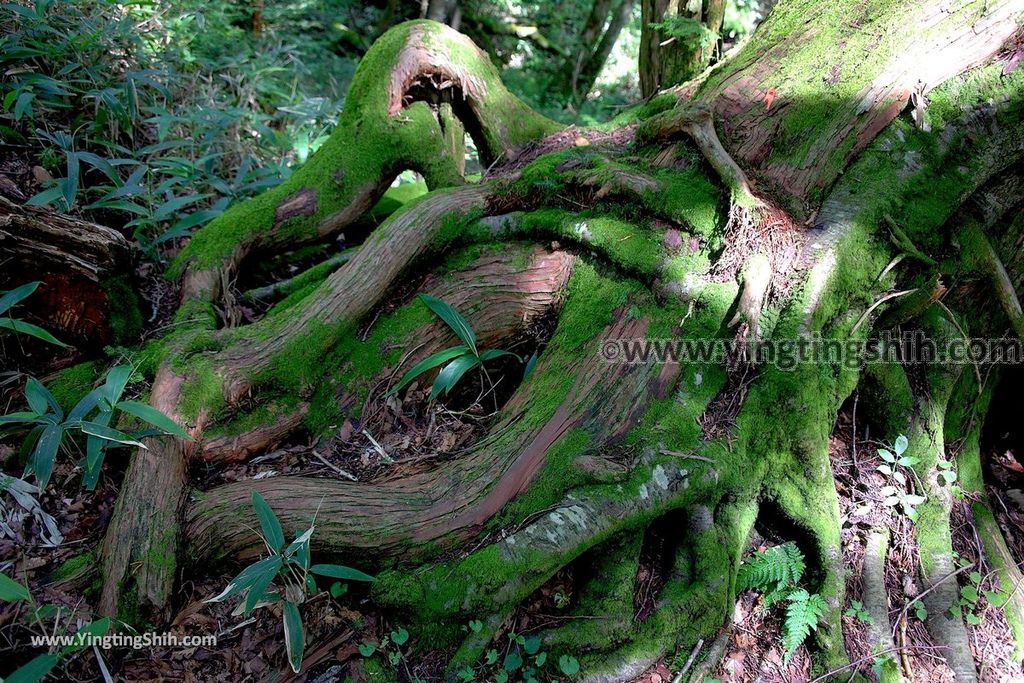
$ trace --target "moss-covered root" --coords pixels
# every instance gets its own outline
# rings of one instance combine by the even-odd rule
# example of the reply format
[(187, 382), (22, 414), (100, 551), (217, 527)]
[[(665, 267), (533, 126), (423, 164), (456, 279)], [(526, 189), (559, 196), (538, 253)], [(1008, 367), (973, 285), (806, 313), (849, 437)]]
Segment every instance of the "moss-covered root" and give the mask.
[[(950, 614), (959, 597), (959, 587), (955, 576), (950, 521), (952, 498), (950, 488), (939, 476), (941, 462), (946, 462), (944, 427), (946, 408), (960, 369), (929, 365), (926, 371), (927, 390), (917, 397), (916, 418), (909, 431), (907, 454), (919, 459), (913, 469), (926, 500), (917, 509), (916, 529), (919, 551), (921, 578), (927, 593), (923, 599), (928, 612), (926, 626), (959, 682), (973, 683), (978, 679), (965, 625), (962, 620)], [(940, 338), (945, 334), (958, 334), (933, 308), (923, 322), (932, 337)]]
[(756, 515), (757, 505), (752, 501), (724, 504), (715, 509), (699, 503), (687, 509), (687, 527), (667, 583), (656, 598), (657, 609), (644, 621), (634, 625), (629, 639), (611, 653), (597, 653), (584, 658), (589, 683), (613, 683), (634, 677), (666, 653), (692, 649), (698, 643), (719, 631), (728, 618), (735, 600), (735, 576)]
[(1002, 261), (983, 231), (977, 220), (967, 217), (960, 233), (960, 243), (965, 249), (965, 256), (970, 263), (988, 276), (1005, 313), (1018, 337), (1024, 341), (1024, 312), (1013, 283)]
[(970, 495), (972, 511), (978, 536), (981, 540), (987, 561), (1001, 592), (1008, 597), (1002, 607), (1011, 631), (1014, 643), (1014, 660), (1021, 661), (1024, 657), (1024, 593), (1020, 588), (1024, 583), (1024, 577), (1010, 551), (990, 505), (983, 481), (979, 441), (982, 420), (976, 419), (965, 439), (957, 458), (957, 471), (960, 484), (964, 491)]
[(869, 531), (865, 543), (865, 551), (863, 569), (863, 587), (862, 602), (871, 619), (868, 628), (873, 651), (888, 653), (879, 657), (880, 665), (876, 670), (880, 683), (901, 683), (904, 679), (897, 659), (889, 617), (888, 597), (884, 579), (884, 572), (889, 540), (889, 531), (885, 527)]
[(840, 534), (841, 527), (838, 500), (826, 447), (819, 449), (816, 463), (807, 463), (803, 476), (776, 479), (768, 485), (782, 513), (810, 535), (814, 545), (809, 551), (814, 553), (813, 561), (823, 574), (818, 592), (829, 606), (815, 633), (816, 652), (812, 652), (816, 669), (819, 673), (844, 667), (849, 661), (842, 634), (841, 615), (845, 600), (845, 581)]
[(472, 628), (446, 666), (445, 677), (449, 683), (454, 683), (458, 678), (459, 671), (467, 667), (473, 668), (481, 662), (486, 651), (491, 644), (502, 625), (510, 617), (511, 611), (504, 611), (500, 613), (492, 614), (479, 622), (477, 629)]
[[(102, 613), (133, 624), (146, 620), (162, 621), (172, 607), (170, 599), (177, 575), (177, 556), (180, 537), (179, 512), (184, 502), (187, 464), (193, 445), (177, 437), (148, 439), (148, 449), (138, 449), (128, 467), (109, 526), (106, 531), (101, 552), (103, 583), (98, 609)], [(151, 405), (178, 422), (182, 422), (179, 407), (183, 382), (181, 377), (166, 368), (157, 373), (150, 396)], [(199, 416), (196, 429), (200, 429), (204, 418)]]
[(287, 248), (337, 232), (369, 211), (397, 174), (405, 168), (420, 171), (432, 189), (462, 183), (461, 140), (455, 139), (464, 128), (473, 136), (485, 164), (559, 128), (556, 124), (533, 112), (505, 88), (489, 58), (465, 36), (444, 25), (426, 20), (397, 25), (376, 41), (359, 64), (335, 131), (309, 161), (283, 184), (226, 212), (196, 233), (174, 264), (171, 275), (186, 274), (183, 290), (185, 303), (178, 315), (207, 327), (217, 323), (212, 306), (223, 284), (251, 251)]
[(577, 592), (575, 603), (569, 616), (578, 617), (544, 634), (544, 644), (549, 650), (582, 653), (588, 650), (608, 651), (624, 641), (632, 628), (635, 610), (634, 593), (641, 550), (644, 534), (631, 532), (616, 537), (595, 548), (582, 558), (581, 564), (591, 559), (589, 566), (579, 567), (576, 574)]

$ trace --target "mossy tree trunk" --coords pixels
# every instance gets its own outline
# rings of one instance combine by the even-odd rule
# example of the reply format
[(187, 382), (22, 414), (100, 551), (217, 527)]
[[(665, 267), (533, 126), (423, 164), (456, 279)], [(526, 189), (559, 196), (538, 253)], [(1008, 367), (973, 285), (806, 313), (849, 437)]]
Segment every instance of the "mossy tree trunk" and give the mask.
[[(147, 349), (153, 404), (189, 424), (195, 443), (156, 441), (132, 460), (103, 549), (103, 608), (113, 613), (167, 616), (174, 582), (198, 562), (244, 559), (261, 551), (248, 496), (258, 489), (289, 527), (302, 528), (317, 513), (313, 550), (320, 557), (380, 567), (374, 598), (450, 640), (469, 616), (497, 624), (558, 570), (577, 560), (591, 567), (579, 609), (608, 615), (617, 627), (565, 626), (545, 635), (553, 647), (586, 652), (588, 671), (624, 678), (664, 653), (714, 637), (733, 609), (736, 570), (761, 505), (771, 505), (801, 530), (830, 610), (815, 639), (819, 670), (846, 662), (839, 619), (844, 603), (838, 503), (828, 453), (828, 437), (840, 406), (861, 381), (857, 366), (816, 360), (790, 368), (702, 359), (685, 362), (610, 363), (599, 354), (619, 340), (721, 340), (745, 335), (786, 344), (811, 335), (840, 344), (867, 340), (885, 307), (872, 305), (891, 288), (919, 289), (921, 306), (889, 307), (930, 330), (944, 330), (927, 295), (937, 278), (989, 278), (1000, 242), (984, 260), (967, 256), (954, 219), (967, 200), (1004, 177), (1024, 153), (1023, 73), (1002, 74), (998, 54), (1019, 36), (1022, 2), (798, 2), (780, 2), (742, 51), (702, 80), (660, 95), (602, 130), (567, 136), (505, 91), (484, 54), (457, 32), (428, 20), (403, 24), (387, 32), (363, 58), (333, 137), (288, 183), (234, 209), (200, 230), (174, 264), (185, 292), (174, 333)], [(557, 311), (557, 323), (535, 369), (496, 417), (488, 436), (453, 459), (398, 481), (364, 483), (298, 476), (244, 481), (190, 493), (189, 464), (248, 458), (300, 426), (319, 435), (361, 412), (400, 372), (453, 340), (413, 302), (381, 310), (386, 294), (412, 273), (432, 269), (448, 278), (422, 286), (458, 306), (488, 342), (499, 344), (534, 317)], [(254, 324), (231, 328), (232, 278), (253, 254), (319, 239), (341, 230), (370, 208), (398, 172), (420, 170), (434, 190), (380, 224), (350, 260)], [(638, 621), (629, 600), (606, 589), (634, 577), (639, 556), (633, 540), (668, 514), (683, 522), (684, 533), (653, 613)], [(907, 428), (923, 452), (921, 478), (936, 486), (933, 468), (952, 441), (937, 435), (965, 373), (906, 395)], [(491, 172), (477, 184), (464, 183), (452, 116), (471, 135)], [(978, 334), (1008, 325), (1003, 306), (957, 323)], [(930, 101), (921, 126), (901, 115), (913, 95)], [(942, 491), (933, 491), (935, 534), (949, 536)], [(890, 237), (888, 219), (921, 256), (890, 262), (908, 246)], [(487, 638), (471, 637), (455, 661), (474, 660)], [(1003, 254), (1001, 265), (1012, 283), (1024, 264)], [(922, 551), (922, 576), (933, 581), (935, 572)], [(985, 405), (971, 401), (969, 411), (977, 420)], [(467, 549), (455, 559), (437, 559), (454, 548)]]

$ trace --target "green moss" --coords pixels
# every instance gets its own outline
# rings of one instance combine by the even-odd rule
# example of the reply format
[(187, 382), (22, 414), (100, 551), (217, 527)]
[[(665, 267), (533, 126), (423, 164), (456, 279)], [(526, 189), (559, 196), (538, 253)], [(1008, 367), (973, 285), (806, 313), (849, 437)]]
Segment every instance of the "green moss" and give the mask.
[(214, 370), (208, 357), (194, 357), (189, 363), (185, 373), (186, 379), (182, 386), (181, 401), (179, 408), (182, 416), (186, 421), (194, 421), (202, 411), (210, 415), (215, 415), (224, 404), (224, 399), (221, 380)]
[[(275, 245), (294, 244), (314, 239), (323, 220), (351, 204), (354, 198), (407, 168), (421, 172), (431, 188), (462, 184), (462, 178), (429, 106), (417, 101), (393, 117), (389, 111), (389, 89), (385, 86), (412, 32), (425, 35), (424, 42), (437, 52), (437, 59), (449, 59), (481, 81), (479, 115), (485, 132), (480, 144), (495, 155), (557, 130), (558, 125), (532, 112), (503, 86), (494, 67), (476, 47), (446, 27), (431, 22), (417, 21), (397, 25), (375, 41), (356, 69), (337, 128), (319, 150), (282, 185), (234, 207), (197, 232), (169, 270), (172, 277), (180, 275), (188, 265), (197, 269), (213, 268), (227, 261), (239, 246), (257, 246), (266, 249)], [(280, 203), (302, 191), (315, 195), (315, 208), (310, 215), (292, 217), (275, 226), (275, 214)], [(379, 206), (379, 215), (394, 209), (393, 201), (407, 201), (415, 190), (398, 190)]]
[(100, 378), (105, 369), (98, 361), (89, 361), (74, 365), (59, 371), (48, 383), (47, 387), (62, 408), (68, 410), (93, 389), (95, 384)]
[(72, 556), (60, 564), (60, 566), (53, 572), (52, 577), (53, 582), (60, 582), (76, 576), (85, 571), (90, 571), (96, 568), (96, 554), (92, 551), (88, 551)]
[(584, 453), (591, 442), (591, 435), (579, 428), (575, 428), (556, 442), (546, 451), (542, 468), (526, 491), (505, 506), (488, 524), (493, 527), (502, 527), (514, 521), (525, 519), (529, 514), (548, 507), (561, 499), (565, 491), (587, 482), (590, 478), (575, 466), (575, 459)]
[(111, 333), (112, 342), (116, 345), (131, 345), (136, 343), (143, 330), (143, 322), (138, 299), (134, 289), (129, 283), (127, 276), (106, 277), (101, 283), (107, 298), (109, 314), (108, 322)]

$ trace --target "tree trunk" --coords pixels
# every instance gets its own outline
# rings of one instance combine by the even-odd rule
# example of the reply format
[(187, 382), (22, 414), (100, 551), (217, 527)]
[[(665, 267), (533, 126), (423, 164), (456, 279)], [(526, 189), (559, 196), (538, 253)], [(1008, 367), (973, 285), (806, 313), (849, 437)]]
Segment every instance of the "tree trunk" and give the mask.
[(650, 97), (662, 89), (683, 83), (697, 76), (709, 65), (717, 47), (725, 12), (725, 0), (641, 0), (641, 40), (639, 62), (641, 93), (644, 97)]
[[(756, 518), (779, 516), (798, 530), (828, 609), (815, 635), (814, 660), (818, 673), (847, 663), (840, 625), (845, 589), (838, 504), (827, 439), (841, 405), (860, 382), (859, 366), (814, 357), (789, 366), (744, 357), (632, 358), (631, 342), (762, 340), (784, 350), (812, 337), (841, 345), (865, 341), (882, 313), (906, 315), (936, 339), (948, 334), (931, 296), (937, 278), (955, 273), (1014, 283), (1021, 266), (960, 237), (959, 208), (1024, 155), (1021, 73), (1004, 75), (992, 58), (1018, 34), (1022, 2), (897, 2), (866, 15), (859, 4), (780, 3), (742, 50), (706, 76), (633, 110), (616, 132), (565, 133), (505, 91), (487, 57), (452, 29), (425, 20), (396, 26), (375, 43), (359, 67), (336, 131), (315, 156), (283, 186), (225, 213), (196, 234), (174, 265), (184, 290), (177, 326), (162, 342), (150, 401), (188, 425), (197, 442), (156, 441), (132, 460), (104, 546), (103, 606), (110, 612), (167, 614), (182, 544), (193, 564), (254, 557), (262, 551), (248, 497), (257, 489), (289, 528), (318, 521), (312, 541), (316, 556), (382, 568), (372, 592), (378, 603), (454, 637), (469, 617), (490, 625), (466, 639), (453, 661), (475, 661), (497, 626), (529, 595), (571, 562), (588, 569), (580, 594), (615, 626), (586, 628), (583, 660), (594, 680), (621, 680), (661, 656), (714, 638), (734, 607), (737, 572)], [(188, 495), (188, 464), (245, 459), (269, 447), (299, 425), (328, 437), (328, 425), (375, 418), (372, 407), (399, 373), (454, 339), (441, 324), (425, 325), (411, 291), (431, 291), (464, 312), (483, 341), (499, 345), (544, 314), (558, 319), (534, 370), (490, 423), (487, 436), (450, 459), (393, 481), (358, 482), (297, 476), (237, 482)], [(357, 219), (405, 167), (423, 172), (434, 191), (385, 220), (349, 260), (305, 294), (247, 327), (221, 326), (216, 313), (234, 298), (224, 287), (254, 253), (325, 237)], [(921, 575), (942, 601), (940, 556), (949, 550), (949, 497), (938, 478), (951, 395), (962, 395), (966, 374), (938, 366), (920, 383), (898, 366), (913, 414), (906, 424), (929, 492), (928, 529), (921, 531)], [(636, 576), (638, 539), (667, 515), (682, 532), (654, 610), (640, 618), (621, 594), (600, 601), (605, 578)], [(952, 668), (969, 681), (975, 674), (961, 629), (928, 621)], [(489, 171), (479, 183), (465, 184), (454, 139), (462, 127), (473, 136)], [(912, 281), (919, 294), (898, 307), (877, 303), (897, 281)], [(912, 96), (935, 101), (917, 128), (899, 115)], [(1010, 306), (969, 321), (972, 332), (1001, 327)], [(543, 634), (552, 647), (572, 641), (576, 625)], [(256, 404), (273, 417), (254, 427), (247, 412)], [(909, 244), (924, 257), (891, 262)], [(885, 217), (901, 228), (902, 243), (881, 226)], [(999, 260), (1007, 277), (991, 279)], [(654, 88), (679, 81), (661, 75)], [(973, 419), (985, 406), (969, 401)]]
[(572, 92), (574, 103), (577, 108), (584, 102), (592, 89), (596, 80), (608, 59), (621, 32), (631, 17), (634, 4), (633, 0), (621, 0), (611, 15), (608, 25), (595, 49), (573, 75)]

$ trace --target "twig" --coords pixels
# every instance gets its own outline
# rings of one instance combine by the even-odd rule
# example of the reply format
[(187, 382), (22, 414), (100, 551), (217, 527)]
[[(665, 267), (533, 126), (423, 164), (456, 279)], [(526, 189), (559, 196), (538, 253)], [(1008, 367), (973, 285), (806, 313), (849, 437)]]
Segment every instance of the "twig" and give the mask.
[(854, 470), (858, 470), (857, 455), (857, 446), (856, 423), (856, 415), (857, 405), (859, 398), (859, 392), (855, 392), (852, 413), (852, 455)]
[(385, 463), (390, 464), (394, 461), (393, 460), (369, 432), (365, 427), (362, 432), (367, 438)]
[(665, 449), (661, 449), (660, 453), (664, 455), (668, 455), (685, 459), (693, 459), (702, 461), (713, 465), (716, 464), (714, 460), (703, 456)]
[[(936, 589), (948, 580), (969, 569), (973, 568), (976, 564), (972, 563), (963, 566), (941, 578), (931, 586), (906, 603), (900, 611), (900, 615), (906, 615), (911, 605), (922, 600), (928, 594)], [(895, 635), (895, 625), (893, 628), (893, 635)], [(897, 623), (900, 621), (897, 618)]]
[(930, 649), (934, 650), (947, 648), (944, 646), (914, 646), (909, 648), (894, 647), (872, 653), (840, 667), (825, 673), (809, 681), (808, 683), (817, 683), (827, 678), (856, 666), (867, 661), (872, 660), (881, 655), (911, 649)]
[(856, 332), (874, 310), (879, 306), (889, 300), (917, 292), (918, 288), (915, 289), (905, 290), (888, 294), (884, 296), (869, 307), (858, 320), (851, 331), (851, 335)]
[(705, 641), (702, 637), (701, 639), (699, 639), (681, 670), (677, 674), (674, 678), (672, 683), (681, 683), (683, 677), (692, 666)]
[(352, 481), (358, 481), (357, 477), (331, 463), (316, 450), (314, 448), (309, 452), (322, 463), (338, 474)]

